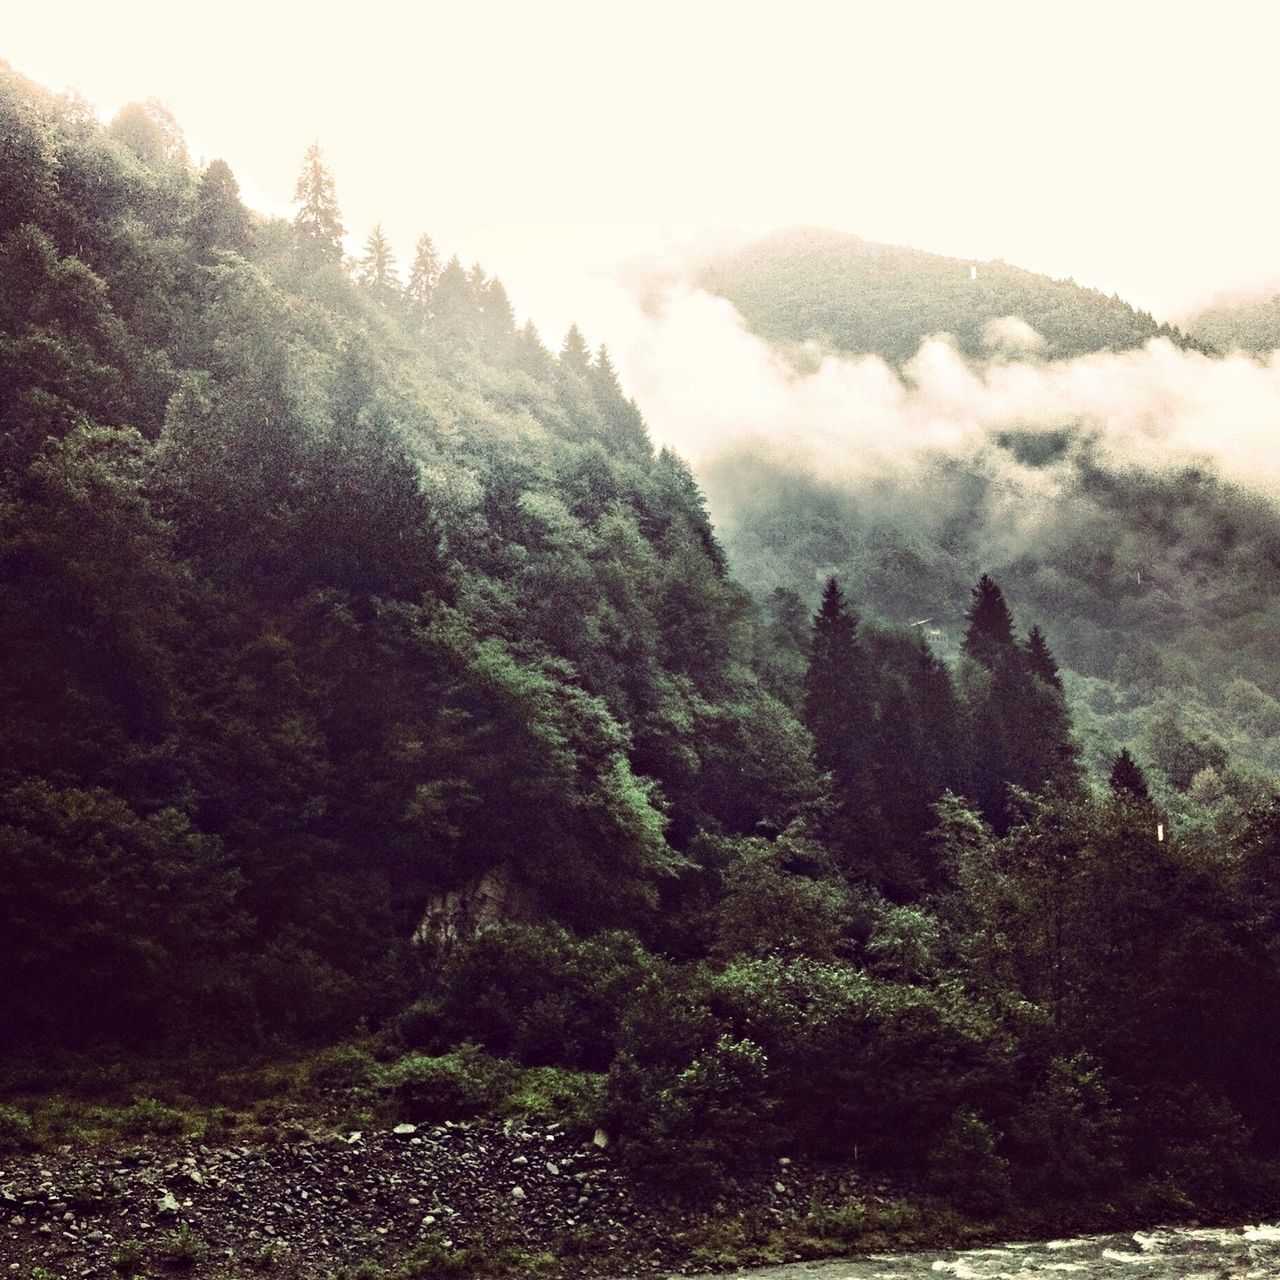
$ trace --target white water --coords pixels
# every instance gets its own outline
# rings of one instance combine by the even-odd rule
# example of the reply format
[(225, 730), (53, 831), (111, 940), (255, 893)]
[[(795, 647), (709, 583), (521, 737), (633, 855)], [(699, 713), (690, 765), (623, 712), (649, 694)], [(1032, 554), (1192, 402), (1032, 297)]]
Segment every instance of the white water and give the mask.
[(878, 1255), (841, 1261), (806, 1263), (735, 1273), (744, 1280), (1068, 1280), (1114, 1280), (1276, 1280), (1280, 1275), (1280, 1225), (1260, 1225), (1231, 1229), (1157, 1228), (1128, 1235), (1113, 1235), (958, 1251)]

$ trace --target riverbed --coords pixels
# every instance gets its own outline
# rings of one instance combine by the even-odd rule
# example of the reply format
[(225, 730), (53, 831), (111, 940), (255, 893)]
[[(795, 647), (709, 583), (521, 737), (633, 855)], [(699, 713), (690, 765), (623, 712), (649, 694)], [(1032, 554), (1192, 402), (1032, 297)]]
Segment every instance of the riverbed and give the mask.
[(925, 1280), (1065, 1280), (1077, 1277), (1084, 1280), (1267, 1280), (1280, 1277), (1280, 1225), (1259, 1225), (1229, 1229), (1174, 1228), (955, 1251), (876, 1255), (841, 1261), (802, 1263), (733, 1274), (743, 1280)]

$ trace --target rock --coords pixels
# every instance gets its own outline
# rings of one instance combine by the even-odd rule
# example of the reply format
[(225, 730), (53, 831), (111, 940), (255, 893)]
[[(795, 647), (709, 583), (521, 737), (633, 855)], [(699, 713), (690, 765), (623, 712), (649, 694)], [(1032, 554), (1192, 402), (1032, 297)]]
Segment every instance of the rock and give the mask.
[(602, 1128), (597, 1128), (592, 1139), (592, 1145), (599, 1150), (605, 1150), (609, 1145), (610, 1140), (606, 1132)]
[(171, 1216), (179, 1213), (181, 1206), (172, 1192), (165, 1190), (161, 1196), (157, 1199), (155, 1207), (156, 1213), (161, 1216)]
[(526, 1166), (529, 1162), (527, 1157), (523, 1155), (518, 1155), (513, 1159), (512, 1163), (517, 1166)]
[(403, 1123), (395, 1126), (392, 1132), (395, 1136), (402, 1137), (411, 1137), (417, 1132), (417, 1125), (407, 1123)]
[(547, 1162), (546, 1167), (547, 1172), (552, 1176), (559, 1176), (560, 1170), (557, 1164), (553, 1162)]
[(346, 1139), (346, 1141), (349, 1145), (358, 1143), (363, 1140), (363, 1132), (357, 1130), (350, 1133)]
[(525, 1199), (525, 1192), (523, 1188), (517, 1185), (512, 1188), (510, 1193), (513, 1200), (521, 1201)]

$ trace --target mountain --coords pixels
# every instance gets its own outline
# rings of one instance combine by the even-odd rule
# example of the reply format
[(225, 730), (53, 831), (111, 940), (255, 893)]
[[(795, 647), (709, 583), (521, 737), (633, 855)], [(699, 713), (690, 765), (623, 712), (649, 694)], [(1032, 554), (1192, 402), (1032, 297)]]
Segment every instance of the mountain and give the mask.
[(1202, 344), (1222, 352), (1241, 351), (1256, 355), (1265, 355), (1280, 348), (1280, 293), (1246, 297), (1230, 297), (1213, 303), (1185, 319), (1183, 323), (1187, 333)]
[(1161, 335), (1186, 346), (1192, 340), (1115, 297), (1004, 264), (955, 259), (907, 248), (872, 243), (850, 234), (811, 228), (780, 231), (702, 268), (695, 283), (733, 303), (756, 333), (778, 344), (813, 342), (848, 355), (876, 354), (899, 366), (915, 355), (923, 338), (940, 333), (950, 334), (962, 352), (975, 359), (991, 351), (991, 323), (1013, 315), (1028, 323), (1044, 341), (1037, 352), (1051, 360), (1094, 351), (1131, 349)]
[[(1275, 515), (1208, 474), (1132, 475), (1096, 453), (1086, 432), (1006, 436), (858, 491), (744, 460), (728, 534), (733, 559), (764, 599), (735, 582), (698, 482), (677, 455), (654, 447), (603, 346), (592, 351), (576, 326), (552, 354), (483, 267), (442, 260), (424, 232), (405, 271), (377, 227), (354, 258), (344, 252), (338, 182), (315, 145), (302, 160), (292, 221), (246, 209), (228, 163), (191, 164), (177, 121), (157, 103), (127, 105), (111, 123), (0, 68), (0, 1044), (0, 1149), (77, 1149), (77, 1231), (42, 1207), (57, 1194), (37, 1164), (0, 1195), (19, 1208), (3, 1246), (12, 1266), (78, 1268), (105, 1208), (177, 1227), (110, 1239), (119, 1272), (187, 1265), (199, 1277), (271, 1267), (277, 1250), (222, 1223), (210, 1258), (195, 1229), (227, 1199), (200, 1171), (218, 1143), (305, 1156), (313, 1140), (409, 1152), (480, 1116), (531, 1143), (530, 1115), (554, 1122), (564, 1154), (549, 1163), (561, 1260), (535, 1255), (508, 1158), (463, 1161), (511, 1234), (472, 1241), (392, 1194), (359, 1276), (576, 1269), (629, 1273), (654, 1255), (615, 1261), (589, 1214), (599, 1164), (706, 1206), (750, 1180), (774, 1237), (744, 1228), (735, 1197), (687, 1222), (682, 1260), (706, 1267), (727, 1239), (780, 1257), (865, 1244), (938, 1218), (1013, 1231), (1111, 1215), (1252, 1214), (1279, 1186), (1280, 807), (1191, 721), (1158, 721), (1132, 754), (1095, 735), (1082, 752), (1071, 714), (1106, 698), (1223, 697), (1273, 737)], [(125, 1141), (157, 1146), (183, 1184), (140, 1212), (92, 1161)], [(825, 1216), (807, 1194), (785, 1194), (791, 1161), (831, 1165), (843, 1207)], [(325, 1206), (293, 1200), (318, 1247), (280, 1264), (299, 1280), (327, 1276)], [(844, 1205), (845, 1189), (891, 1175), (921, 1207)], [(1062, 494), (1033, 520), (1012, 519), (1047, 468)], [(368, 1200), (371, 1184), (344, 1166), (338, 1194)]]

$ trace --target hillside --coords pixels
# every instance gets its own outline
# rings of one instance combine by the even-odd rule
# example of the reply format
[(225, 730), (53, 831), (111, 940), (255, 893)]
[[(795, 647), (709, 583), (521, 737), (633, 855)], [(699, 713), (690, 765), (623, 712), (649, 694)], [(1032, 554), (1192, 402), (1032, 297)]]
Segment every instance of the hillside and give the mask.
[(1189, 340), (1114, 296), (996, 262), (959, 260), (911, 249), (868, 242), (854, 235), (805, 227), (776, 233), (702, 269), (696, 280), (700, 286), (731, 301), (756, 333), (782, 345), (812, 341), (846, 354), (877, 354), (898, 365), (914, 356), (925, 336), (950, 333), (963, 353), (976, 359), (990, 352), (989, 323), (1013, 315), (1028, 323), (1044, 340), (1036, 352), (1052, 360), (1098, 350), (1122, 350), (1140, 346), (1155, 336), (1167, 336), (1183, 344)]
[(1280, 293), (1253, 297), (1229, 298), (1211, 304), (1185, 319), (1183, 326), (1193, 338), (1211, 348), (1222, 352), (1241, 351), (1260, 356), (1266, 355), (1280, 348)]
[[(292, 221), (253, 214), (225, 161), (193, 166), (177, 123), (158, 103), (128, 105), (111, 123), (0, 68), (0, 1061), (0, 1256), (33, 1280), (91, 1265), (123, 1276), (181, 1267), (205, 1280), (272, 1270), (284, 1280), (424, 1280), (428, 1275), (587, 1274), (598, 1257), (696, 1267), (1150, 1218), (1252, 1212), (1279, 1188), (1280, 803), (1192, 730), (1164, 729), (1135, 755), (1079, 740), (1056, 644), (1085, 672), (1131, 631), (1108, 676), (1120, 692), (1192, 675), (1142, 643), (1174, 608), (1184, 649), (1235, 646), (1260, 735), (1274, 705), (1263, 588), (1278, 565), (1272, 515), (1208, 477), (1119, 477), (1068, 434), (1078, 527), (1037, 559), (1006, 555), (1008, 594), (992, 576), (991, 530), (902, 481), (884, 496), (929, 518), (885, 527), (846, 495), (803, 486), (746, 504), (728, 531), (752, 586), (775, 574), (805, 586), (757, 601), (733, 579), (694, 475), (672, 451), (656, 451), (608, 356), (573, 327), (553, 355), (483, 267), (443, 261), (425, 231), (404, 270), (377, 227), (355, 257), (344, 252), (340, 186), (317, 145), (302, 158)], [(979, 508), (990, 474), (978, 457), (945, 482)], [(936, 602), (950, 612), (937, 637), (903, 625), (901, 611)], [(1030, 472), (1047, 461), (1044, 440), (1001, 442)], [(660, 1203), (674, 1230), (655, 1242), (644, 1216)], [(1184, 561), (1214, 547), (1220, 582)]]

